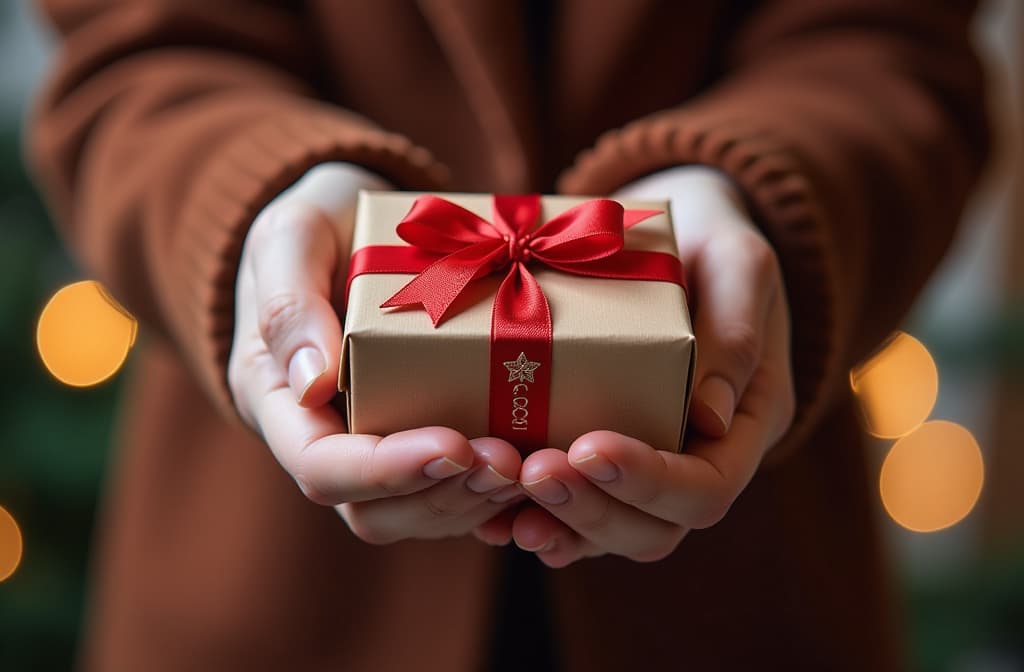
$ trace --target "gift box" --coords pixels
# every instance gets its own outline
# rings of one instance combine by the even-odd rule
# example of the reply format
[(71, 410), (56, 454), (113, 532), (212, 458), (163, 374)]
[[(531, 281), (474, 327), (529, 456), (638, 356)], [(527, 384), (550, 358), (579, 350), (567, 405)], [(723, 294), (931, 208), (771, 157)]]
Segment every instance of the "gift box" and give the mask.
[(684, 274), (679, 263), (667, 203), (543, 196), (497, 196), (473, 194), (420, 194), (363, 191), (357, 200), (348, 283), (339, 388), (350, 432), (382, 435), (423, 426), (446, 425), (469, 437), (500, 436), (527, 452), (543, 447), (566, 449), (580, 434), (605, 428), (638, 438), (659, 449), (679, 451), (684, 431), (695, 360), (695, 340), (687, 310)]

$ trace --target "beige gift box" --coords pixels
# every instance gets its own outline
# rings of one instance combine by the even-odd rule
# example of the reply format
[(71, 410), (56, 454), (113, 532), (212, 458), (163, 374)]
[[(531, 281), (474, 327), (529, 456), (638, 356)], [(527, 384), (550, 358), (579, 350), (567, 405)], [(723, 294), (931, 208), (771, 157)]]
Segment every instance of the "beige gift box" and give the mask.
[[(633, 436), (659, 449), (677, 451), (681, 448), (695, 361), (695, 341), (682, 287), (666, 282), (609, 279), (577, 276), (535, 264), (530, 266), (550, 304), (553, 332), (548, 429), (548, 446), (566, 450), (575, 438), (591, 430), (606, 429)], [(362, 274), (351, 280), (345, 318), (339, 386), (351, 433), (385, 435), (402, 430), (433, 425), (448, 426), (471, 438), (488, 435), (490, 343), (492, 304), (503, 275), (495, 274), (476, 281), (446, 319), (435, 328), (426, 312), (419, 309), (381, 309), (381, 305), (413, 278), (411, 274)], [(394, 230), (420, 194), (364, 191), (359, 196), (354, 226), (352, 252), (368, 245), (406, 245)], [(660, 251), (678, 255), (666, 202), (621, 201), (625, 207), (658, 210), (662, 213), (640, 222), (625, 233), (625, 249)], [(437, 194), (491, 221), (492, 198), (487, 194)], [(545, 195), (542, 200), (542, 222), (588, 199)]]

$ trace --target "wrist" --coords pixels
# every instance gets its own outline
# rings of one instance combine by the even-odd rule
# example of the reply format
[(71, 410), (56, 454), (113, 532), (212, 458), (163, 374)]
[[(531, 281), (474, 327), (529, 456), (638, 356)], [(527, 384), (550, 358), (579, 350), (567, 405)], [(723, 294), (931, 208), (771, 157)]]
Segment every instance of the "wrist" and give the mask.
[(650, 174), (623, 187), (615, 194), (620, 197), (643, 199), (669, 199), (673, 223), (678, 240), (714, 225), (741, 224), (746, 227), (752, 227), (752, 220), (739, 187), (727, 174), (711, 166), (693, 164), (673, 167)]
[(278, 196), (274, 201), (295, 198), (317, 208), (332, 219), (337, 217), (344, 216), (353, 205), (355, 197), (360, 189), (375, 190), (389, 190), (394, 188), (387, 180), (375, 173), (355, 164), (344, 162), (327, 162), (316, 165), (309, 170), (297, 181)]

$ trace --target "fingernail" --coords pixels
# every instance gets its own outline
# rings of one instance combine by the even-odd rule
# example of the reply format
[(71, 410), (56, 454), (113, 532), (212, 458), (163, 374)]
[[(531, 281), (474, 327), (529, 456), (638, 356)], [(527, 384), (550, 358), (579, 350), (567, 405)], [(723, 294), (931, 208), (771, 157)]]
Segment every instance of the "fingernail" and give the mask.
[(447, 457), (441, 457), (428, 462), (423, 468), (423, 473), (428, 477), (437, 480), (441, 480), (456, 475), (465, 471), (469, 467), (461, 465)]
[(724, 379), (718, 376), (710, 376), (702, 382), (696, 396), (717, 418), (721, 424), (723, 434), (729, 431), (734, 414), (736, 401), (736, 394), (733, 386)]
[(555, 540), (552, 539), (547, 542), (541, 546), (537, 547), (530, 548), (522, 545), (517, 542), (517, 546), (521, 549), (525, 551), (536, 553), (540, 553), (549, 551), (554, 549), (555, 545)]
[(528, 493), (545, 503), (550, 504), (563, 504), (569, 500), (570, 494), (566, 486), (561, 482), (549, 474), (539, 480), (523, 484)]
[(478, 494), (483, 494), (514, 483), (514, 481), (505, 477), (496, 470), (490, 465), (486, 465), (485, 467), (477, 470), (466, 480), (466, 487), (471, 491)]
[(572, 465), (587, 476), (595, 480), (603, 482), (610, 482), (615, 480), (620, 474), (618, 467), (597, 453), (595, 453), (572, 463)]
[(323, 356), (317, 349), (310, 347), (303, 347), (296, 352), (290, 360), (288, 369), (289, 385), (297, 395), (298, 401), (302, 402), (311, 386), (327, 369), (327, 365)]
[(505, 503), (510, 501), (521, 495), (522, 493), (521, 489), (516, 485), (510, 485), (500, 490), (490, 497), (488, 501), (495, 503)]

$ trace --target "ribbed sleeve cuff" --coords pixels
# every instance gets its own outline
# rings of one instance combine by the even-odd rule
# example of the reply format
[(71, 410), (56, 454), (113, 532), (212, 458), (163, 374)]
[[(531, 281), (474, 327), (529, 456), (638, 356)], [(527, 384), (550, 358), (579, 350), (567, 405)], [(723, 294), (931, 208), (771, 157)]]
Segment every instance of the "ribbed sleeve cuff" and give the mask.
[(570, 194), (607, 194), (647, 174), (673, 166), (697, 164), (713, 167), (728, 175), (739, 186), (756, 221), (776, 251), (782, 267), (791, 316), (793, 368), (797, 406), (794, 422), (788, 434), (766, 455), (765, 464), (779, 463), (807, 438), (826, 406), (841, 373), (842, 332), (837, 314), (838, 268), (834, 260), (835, 252), (816, 193), (792, 151), (788, 150), (784, 141), (767, 130), (741, 122), (716, 121), (709, 116), (697, 117), (675, 111), (638, 121), (602, 136), (594, 147), (580, 154), (575, 164), (559, 180), (559, 191)]
[(174, 239), (175, 243), (173, 270), (182, 289), (172, 294), (173, 326), (197, 375), (210, 396), (227, 416), (236, 417), (226, 379), (227, 364), (233, 339), (235, 282), (243, 243), (251, 222), (265, 205), (316, 164), (331, 161), (351, 162), (376, 173), (402, 188), (438, 191), (447, 179), (446, 169), (424, 150), (403, 137), (380, 130), (355, 115), (312, 103), (298, 109), (291, 108), (266, 118), (237, 133), (196, 176), (194, 186), (183, 205), (181, 227)]

